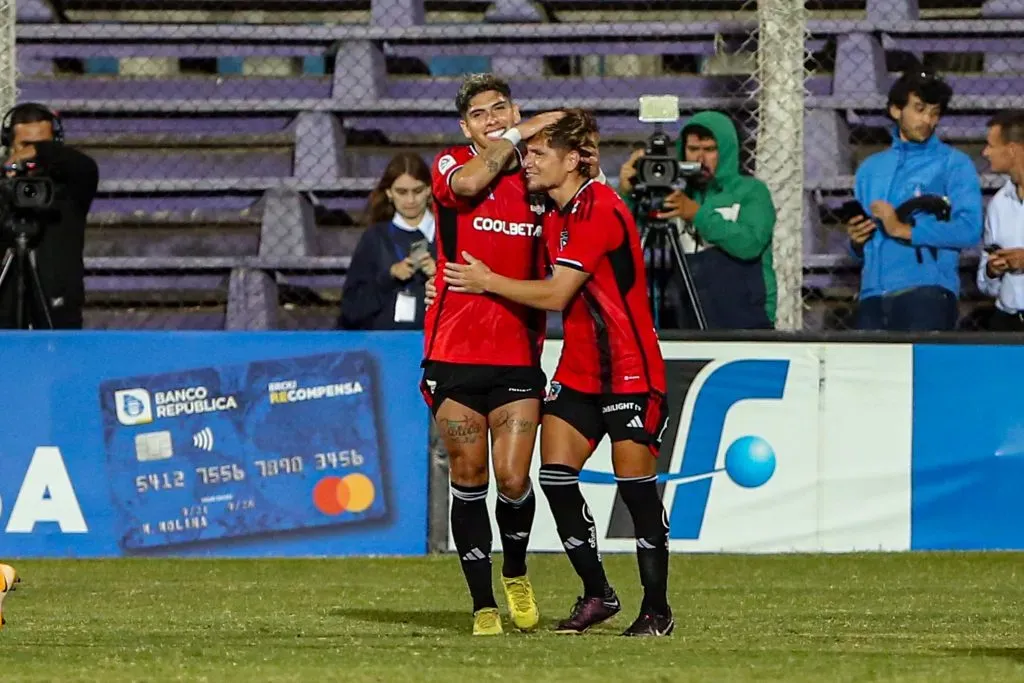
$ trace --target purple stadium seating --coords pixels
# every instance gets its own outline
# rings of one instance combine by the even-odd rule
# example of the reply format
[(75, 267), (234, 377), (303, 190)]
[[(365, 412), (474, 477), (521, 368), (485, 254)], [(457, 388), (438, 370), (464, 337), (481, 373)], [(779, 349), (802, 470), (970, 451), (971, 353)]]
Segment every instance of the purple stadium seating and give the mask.
[[(396, 72), (389, 64), (470, 55), (490, 58), (492, 70), (507, 76), (525, 113), (566, 105), (591, 107), (599, 116), (603, 135), (602, 164), (612, 177), (634, 142), (650, 132), (634, 115), (637, 95), (666, 92), (680, 95), (683, 114), (712, 107), (735, 113), (746, 105), (751, 87), (746, 76), (707, 76), (699, 73), (652, 77), (545, 76), (545, 59), (605, 55), (676, 55), (699, 59), (741, 48), (757, 21), (736, 13), (742, 2), (692, 3), (691, 9), (717, 12), (711, 21), (643, 21), (636, 13), (657, 4), (651, 0), (467, 0), (306, 0), (302, 7), (365, 13), (356, 23), (292, 24), (274, 20), (290, 7), (274, 0), (184, 0), (175, 10), (261, 10), (271, 17), (266, 24), (124, 22), (58, 19), (43, 0), (18, 3), (18, 57), (20, 98), (47, 101), (63, 113), (70, 139), (98, 158), (102, 178), (87, 248), (90, 292), (99, 298), (129, 291), (159, 300), (173, 292), (202, 292), (192, 313), (160, 314), (173, 325), (234, 329), (332, 323), (322, 310), (299, 323), (280, 312), (279, 300), (287, 286), (338, 289), (360, 230), (343, 225), (358, 222), (369, 191), (396, 149), (415, 150), (427, 159), (462, 137), (451, 115), (458, 79)], [(1017, 103), (1024, 87), (1024, 0), (986, 0), (979, 19), (924, 19), (916, 0), (865, 0), (862, 18), (821, 19), (812, 13), (806, 47), (811, 53), (834, 55), (834, 70), (817, 72), (807, 81), (804, 244), (807, 287), (848, 288), (852, 270), (830, 213), (849, 196), (860, 148), (852, 141), (865, 132), (887, 129), (884, 94), (892, 78), (886, 62), (894, 53), (984, 55), (982, 69), (948, 74), (957, 95), (941, 133), (978, 153), (990, 111)], [(324, 59), (327, 74), (120, 77), (61, 74), (60, 65), (75, 60), (150, 58), (164, 59)], [(134, 312), (94, 313), (95, 326), (149, 325)], [(460, 24), (429, 22), (430, 12), (456, 9), (477, 17)], [(61, 6), (67, 13), (110, 9), (107, 0), (70, 0)], [(163, 0), (124, 0), (121, 7), (145, 13), (166, 9)], [(576, 20), (573, 13), (603, 11), (600, 21)], [(320, 219), (323, 213), (341, 218), (338, 225)], [(987, 191), (1000, 181), (983, 175)]]

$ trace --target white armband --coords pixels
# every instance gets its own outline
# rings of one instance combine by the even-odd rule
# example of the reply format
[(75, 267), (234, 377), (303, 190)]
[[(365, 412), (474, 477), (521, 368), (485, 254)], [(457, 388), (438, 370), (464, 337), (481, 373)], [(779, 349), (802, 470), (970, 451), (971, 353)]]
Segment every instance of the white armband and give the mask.
[(512, 143), (513, 147), (518, 146), (522, 139), (522, 136), (520, 132), (517, 128), (514, 127), (509, 129), (502, 134), (501, 138), (507, 140)]

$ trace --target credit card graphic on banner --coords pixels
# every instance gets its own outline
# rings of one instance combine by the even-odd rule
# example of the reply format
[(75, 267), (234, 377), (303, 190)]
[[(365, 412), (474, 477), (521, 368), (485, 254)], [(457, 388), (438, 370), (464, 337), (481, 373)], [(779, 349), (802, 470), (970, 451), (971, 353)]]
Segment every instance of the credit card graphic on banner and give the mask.
[(121, 547), (130, 550), (362, 522), (387, 516), (385, 466), (377, 421), (377, 386), (372, 357), (363, 351), (277, 360), (105, 381), (100, 387), (108, 470)]

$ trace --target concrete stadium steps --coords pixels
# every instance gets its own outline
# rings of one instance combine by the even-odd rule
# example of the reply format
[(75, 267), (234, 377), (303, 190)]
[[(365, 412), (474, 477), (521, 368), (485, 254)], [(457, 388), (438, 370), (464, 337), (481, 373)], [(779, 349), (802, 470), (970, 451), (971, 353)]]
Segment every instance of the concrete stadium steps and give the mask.
[[(77, 119), (68, 122), (69, 141), (96, 157), (107, 188), (119, 181), (137, 182), (182, 179), (197, 180), (197, 190), (205, 183), (222, 183), (225, 190), (251, 186), (261, 178), (285, 180), (296, 176), (296, 168), (305, 167), (309, 190), (341, 188), (335, 181), (346, 179), (351, 190), (360, 193), (370, 190), (394, 154), (404, 151), (417, 153), (429, 163), (445, 146), (465, 142), (452, 117), (340, 119), (339, 126), (352, 125), (334, 141), (341, 149), (332, 149), (326, 140), (323, 145), (308, 144), (304, 158), (298, 158), (295, 136), (293, 132), (244, 135), (177, 133), (136, 133), (75, 135)], [(845, 116), (818, 110), (808, 113), (805, 128), (808, 141), (806, 160), (808, 177), (818, 179), (850, 174), (864, 157), (888, 145), (889, 120), (882, 114), (847, 112)], [(600, 117), (603, 137), (602, 164), (607, 171), (616, 171), (633, 147), (654, 129), (629, 117)], [(988, 116), (951, 114), (944, 124), (941, 133), (973, 157), (981, 172), (988, 167), (981, 155)], [(742, 133), (748, 136), (753, 132), (741, 122)], [(836, 151), (831, 155), (823, 153), (823, 148)], [(131, 128), (130, 120), (119, 124)]]
[[(178, 222), (156, 225), (131, 222), (118, 225), (97, 226), (91, 225), (88, 230), (85, 252), (87, 257), (137, 258), (142, 257), (177, 257), (186, 258), (256, 256), (262, 251), (283, 256), (302, 251), (295, 244), (262, 237), (260, 224), (217, 224)], [(329, 256), (346, 256), (352, 254), (364, 229), (359, 227), (321, 226), (316, 227), (317, 254)]]
[[(147, 21), (163, 20), (197, 22), (210, 21), (370, 23), (378, 25), (414, 23), (498, 21), (520, 21), (593, 22), (628, 16), (636, 21), (656, 22), (750, 12), (751, 4), (742, 0), (427, 0), (303, 0), (299, 2), (283, 2), (279, 0), (178, 0), (174, 2), (155, 2), (148, 0), (129, 0), (117, 3), (100, 0), (63, 0), (62, 9), (72, 21)], [(1006, 4), (1005, 0), (961, 0), (957, 2), (930, 0), (893, 2), (889, 0), (825, 0), (808, 7), (812, 16), (863, 16), (894, 19), (898, 18), (984, 15), (993, 16)], [(45, 21), (52, 18), (52, 11), (36, 0), (23, 10), (19, 2), (19, 20)]]
[(87, 326), (103, 328), (184, 329), (330, 329), (337, 319), (341, 287), (350, 261), (348, 257), (294, 258), (240, 257), (220, 258), (91, 258), (86, 258)]
[[(98, 256), (251, 256), (263, 252), (283, 255), (320, 254), (347, 255), (353, 250), (360, 230), (341, 226), (361, 222), (366, 197), (391, 155), (403, 147), (419, 152), (428, 162), (444, 145), (461, 140), (450, 116), (420, 116), (341, 118), (339, 126), (352, 143), (344, 146), (339, 180), (305, 181), (283, 174), (272, 177), (206, 177), (197, 166), (181, 177), (167, 178), (168, 170), (181, 171), (182, 158), (202, 167), (204, 154), (216, 141), (240, 149), (247, 138), (283, 150), (293, 143), (293, 126), (285, 119), (229, 119), (230, 126), (264, 131), (251, 136), (233, 136), (220, 133), (188, 133), (194, 123), (210, 131), (219, 130), (217, 121), (191, 118), (176, 120), (140, 119), (139, 129), (161, 131), (147, 134), (132, 131), (132, 120), (70, 119), (68, 131), (87, 130), (83, 147), (94, 153), (109, 142), (108, 153), (115, 157), (120, 146), (145, 150), (147, 156), (128, 159), (149, 169), (148, 174), (133, 174), (131, 164), (120, 163), (121, 176), (103, 180), (91, 220), (88, 254)], [(881, 113), (837, 113), (817, 111), (807, 115), (808, 189), (804, 229), (804, 251), (807, 256), (844, 254), (845, 238), (833, 215), (836, 208), (852, 194), (852, 173), (860, 159), (885, 145), (887, 122)], [(293, 215), (289, 220), (294, 226), (305, 220), (313, 237), (304, 243), (291, 235), (264, 233), (263, 195), (278, 186), (294, 187), (304, 206), (314, 199), (319, 208), (304, 219)], [(627, 115), (601, 119), (606, 131), (601, 164), (612, 179), (636, 140), (650, 130)], [(985, 168), (979, 157), (987, 116), (970, 114), (949, 116), (945, 126), (975, 158), (981, 171)], [(414, 140), (422, 136), (436, 142), (415, 147), (394, 145), (389, 139)], [(988, 195), (1003, 181), (987, 175), (982, 179)], [(847, 154), (822, 155), (828, 148), (847, 148)], [(822, 158), (832, 161), (832, 168), (822, 168)], [(855, 144), (871, 136), (878, 142)], [(358, 139), (376, 144), (354, 144)], [(123, 130), (118, 136), (104, 131)]]
[[(647, 0), (498, 0), (487, 2), (392, 0), (277, 2), (121, 0), (72, 0), (65, 8), (84, 23), (56, 24), (39, 0), (19, 2), (19, 15), (35, 21), (17, 26), (22, 98), (48, 100), (65, 115), (70, 140), (98, 158), (104, 176), (90, 221), (87, 259), (90, 326), (207, 329), (333, 328), (339, 292), (355, 242), (366, 197), (390, 156), (402, 148), (417, 151), (428, 161), (444, 146), (462, 141), (451, 108), (460, 69), (472, 63), (509, 75), (524, 114), (561, 106), (582, 106), (596, 111), (602, 127), (602, 166), (612, 179), (634, 142), (652, 131), (635, 120), (636, 95), (670, 92), (682, 95), (682, 117), (708, 107), (742, 113), (750, 104), (742, 87), (752, 67), (742, 49), (756, 20), (739, 2), (651, 2)], [(804, 238), (806, 286), (823, 297), (808, 317), (836, 315), (856, 289), (856, 265), (845, 255), (845, 240), (833, 213), (851, 195), (853, 170), (862, 158), (886, 143), (885, 91), (894, 74), (886, 70), (910, 54), (938, 61), (957, 93), (942, 131), (979, 161), (986, 121), (993, 110), (1019, 105), (1024, 83), (1024, 0), (871, 0), (814, 4), (806, 45), (822, 66), (807, 84)], [(113, 60), (115, 76), (74, 73), (96, 58)], [(972, 292), (973, 255), (967, 254), (961, 276)], [(986, 198), (1001, 179), (985, 176)], [(468, 57), (461, 67), (443, 60)]]
[(69, 131), (69, 142), (94, 158), (99, 166), (101, 178), (108, 179), (214, 178), (238, 176), (255, 176), (288, 177), (293, 174), (294, 134), (286, 133), (255, 135), (165, 134), (149, 134), (127, 133), (76, 137)]
[[(376, 93), (367, 81), (368, 75), (358, 75), (360, 85), (342, 84), (340, 79), (304, 76), (289, 78), (244, 77), (144, 78), (83, 77), (25, 78), (19, 81), (22, 99), (35, 101), (108, 100), (122, 103), (139, 102), (144, 106), (150, 100), (181, 102), (180, 111), (207, 111), (207, 106), (192, 107), (191, 103), (202, 100), (211, 102), (232, 101), (240, 108), (253, 103), (298, 100), (321, 100), (341, 103), (358, 97), (360, 109), (373, 108), (370, 104), (374, 99), (408, 101), (414, 111), (418, 99), (443, 102), (449, 111), (462, 79), (396, 76), (376, 83)], [(600, 98), (628, 99), (635, 103), (640, 95), (657, 93), (677, 93), (682, 97), (696, 99), (750, 97), (753, 85), (749, 75), (703, 76), (697, 74), (648, 77), (565, 77), (539, 75), (532, 78), (509, 79), (515, 98), (523, 100), (553, 100), (566, 97), (588, 99), (601, 92)], [(831, 95), (831, 78), (811, 78), (807, 87), (816, 95)]]

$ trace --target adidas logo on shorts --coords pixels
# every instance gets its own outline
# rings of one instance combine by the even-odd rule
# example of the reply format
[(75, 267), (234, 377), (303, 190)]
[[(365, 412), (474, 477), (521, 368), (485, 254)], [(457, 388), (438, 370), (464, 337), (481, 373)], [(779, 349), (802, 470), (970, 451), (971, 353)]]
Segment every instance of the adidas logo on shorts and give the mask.
[(632, 419), (628, 422), (628, 426), (632, 428), (643, 429), (644, 425), (639, 415), (634, 415)]

